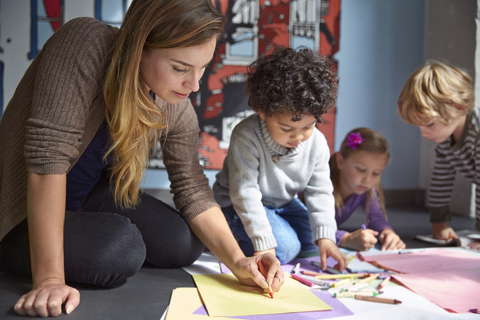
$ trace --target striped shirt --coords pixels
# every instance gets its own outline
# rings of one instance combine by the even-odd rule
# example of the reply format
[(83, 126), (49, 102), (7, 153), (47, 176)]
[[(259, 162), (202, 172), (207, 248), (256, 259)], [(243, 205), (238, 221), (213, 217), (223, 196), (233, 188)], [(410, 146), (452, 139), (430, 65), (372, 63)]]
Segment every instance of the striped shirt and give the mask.
[[(451, 214), (449, 206), (453, 189), (456, 171), (473, 183), (478, 184), (480, 180), (480, 156), (480, 147), (479, 143), (480, 135), (480, 109), (476, 109), (467, 115), (465, 127), (458, 141), (452, 144), (452, 136), (437, 146), (436, 151), (435, 164), (430, 184), (428, 199), (428, 205), (431, 214), (430, 219), (431, 222), (442, 222), (451, 221)], [(476, 188), (476, 207), (477, 227), (480, 231), (480, 188)]]

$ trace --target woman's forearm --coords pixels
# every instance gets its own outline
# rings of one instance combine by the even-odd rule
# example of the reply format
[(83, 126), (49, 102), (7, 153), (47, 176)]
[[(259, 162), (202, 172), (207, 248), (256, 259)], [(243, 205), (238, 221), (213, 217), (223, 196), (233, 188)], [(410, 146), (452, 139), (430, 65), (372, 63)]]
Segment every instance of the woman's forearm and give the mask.
[(66, 184), (66, 174), (57, 175), (49, 174), (40, 174), (29, 172), (27, 184), (27, 215), (30, 243), (30, 250), (32, 274), (34, 288), (43, 282), (52, 280), (64, 283), (64, 266), (63, 235), (65, 214)]
[(206, 246), (224, 263), (230, 268), (239, 260), (246, 257), (245, 256), (238, 245), (221, 210), (217, 207), (212, 207), (191, 220), (189, 224), (193, 231)]

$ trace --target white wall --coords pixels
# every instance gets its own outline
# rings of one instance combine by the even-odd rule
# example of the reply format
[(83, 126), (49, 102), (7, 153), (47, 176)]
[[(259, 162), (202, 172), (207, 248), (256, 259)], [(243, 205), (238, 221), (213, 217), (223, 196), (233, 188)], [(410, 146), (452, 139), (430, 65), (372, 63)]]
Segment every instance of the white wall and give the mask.
[[(476, 24), (477, 0), (426, 0), (424, 48), (424, 60), (433, 59), (448, 63), (461, 68), (468, 72), (475, 80)], [(471, 183), (461, 175), (457, 174), (450, 208), (453, 213), (474, 216), (474, 209)], [(427, 189), (433, 168), (435, 143), (422, 138), (420, 146), (420, 161), (419, 188)], [(478, 98), (475, 103), (478, 107)]]
[(339, 62), (339, 70), (340, 84), (337, 105), (337, 114), (335, 150), (338, 150), (341, 143), (347, 132), (354, 128), (364, 126), (380, 131), (386, 137), (391, 149), (391, 161), (382, 176), (382, 183), (385, 189), (418, 189), (420, 136), (418, 130), (404, 123), (396, 112), (396, 101), (405, 81), (413, 70), (423, 63), (423, 54), (424, 0), (342, 0), (340, 31), (340, 47), (336, 57)]
[[(13, 94), (15, 89), (31, 62), (26, 56), (30, 50), (30, 13), (31, 11), (30, 0), (0, 0), (0, 21), (1, 25), (0, 32), (0, 45), (5, 51), (0, 54), (0, 58), (4, 63), (4, 95), (3, 106), (6, 107)], [(76, 17), (87, 16), (94, 17), (94, 0), (64, 0), (64, 16), (65, 22)]]

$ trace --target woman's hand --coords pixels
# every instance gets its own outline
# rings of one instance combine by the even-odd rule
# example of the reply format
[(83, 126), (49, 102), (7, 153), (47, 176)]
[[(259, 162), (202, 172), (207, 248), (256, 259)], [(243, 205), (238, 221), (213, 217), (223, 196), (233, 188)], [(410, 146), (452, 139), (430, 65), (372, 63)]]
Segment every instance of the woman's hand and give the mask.
[(405, 244), (400, 238), (392, 229), (388, 228), (384, 228), (381, 233), (379, 237), (381, 244), (382, 242), (382, 246), (381, 251), (388, 250), (398, 250), (405, 249), (406, 245)]
[(367, 251), (375, 246), (378, 241), (376, 237), (378, 234), (378, 232), (371, 229), (362, 230), (364, 229), (359, 229), (353, 232), (345, 234), (338, 245), (342, 247), (359, 251)]
[(448, 241), (452, 239), (457, 239), (458, 237), (452, 228), (448, 226), (445, 222), (438, 222), (436, 223), (432, 223), (432, 234), (434, 239), (437, 239), (444, 240)]
[(348, 260), (346, 256), (341, 252), (335, 243), (332, 240), (324, 238), (326, 239), (320, 239), (316, 242), (319, 248), (320, 261), (322, 266), (322, 270), (325, 271), (327, 266), (327, 257), (331, 257), (335, 259), (338, 263), (335, 267), (341, 271), (343, 271), (347, 266)]
[[(267, 289), (269, 284), (271, 285), (273, 291), (279, 291), (281, 286), (284, 284), (284, 274), (279, 261), (275, 256), (270, 253), (266, 253), (261, 255), (257, 255), (253, 257), (247, 257), (238, 261), (234, 266), (233, 273), (242, 284), (253, 286), (257, 285), (264, 289)], [(265, 278), (258, 268), (258, 262), (260, 259), (263, 263), (267, 274)]]
[(14, 307), (15, 311), (20, 315), (26, 315), (38, 317), (59, 316), (62, 312), (62, 306), (64, 306), (66, 314), (70, 314), (80, 303), (80, 295), (79, 291), (66, 285), (61, 281), (57, 279), (49, 279), (35, 287), (28, 293), (22, 296), (17, 302)]

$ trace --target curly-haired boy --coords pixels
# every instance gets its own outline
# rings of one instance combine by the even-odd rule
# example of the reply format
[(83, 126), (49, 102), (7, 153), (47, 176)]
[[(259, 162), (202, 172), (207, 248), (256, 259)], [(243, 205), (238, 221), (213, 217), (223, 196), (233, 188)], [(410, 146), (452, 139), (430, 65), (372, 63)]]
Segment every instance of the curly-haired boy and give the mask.
[[(458, 238), (454, 231), (446, 222), (451, 221), (451, 215), (449, 207), (456, 172), (460, 173), (472, 182), (480, 185), (480, 147), (478, 143), (480, 136), (480, 123), (479, 110), (474, 107), (474, 93), (472, 87), (472, 81), (469, 75), (460, 69), (435, 61), (431, 61), (412, 73), (403, 88), (399, 97), (397, 110), (404, 120), (408, 123), (419, 127), (422, 136), (437, 143), (434, 169), (430, 183), (428, 198), (428, 206), (431, 214), (432, 234), (434, 238), (448, 240), (454, 238)], [(477, 217), (476, 228), (480, 231), (480, 188), (476, 188), (476, 213)], [(480, 242), (473, 242), (470, 247), (480, 249)]]
[[(249, 95), (249, 105), (256, 113), (240, 122), (233, 131), (227, 156), (222, 170), (218, 173), (213, 187), (216, 198), (241, 248), (247, 256), (257, 255), (268, 251), (274, 253), (283, 264), (293, 260), (301, 251), (319, 252), (322, 268), (326, 269), (326, 260), (329, 255), (337, 261), (340, 271), (346, 267), (346, 258), (339, 250), (335, 243), (336, 222), (333, 192), (328, 163), (330, 154), (325, 137), (316, 127), (317, 122), (322, 122), (321, 116), (330, 110), (336, 98), (338, 78), (327, 61), (322, 59), (310, 49), (303, 48), (297, 51), (293, 49), (280, 47), (271, 54), (258, 59), (249, 67), (246, 90)], [(306, 207), (297, 197), (299, 191), (304, 191)]]

